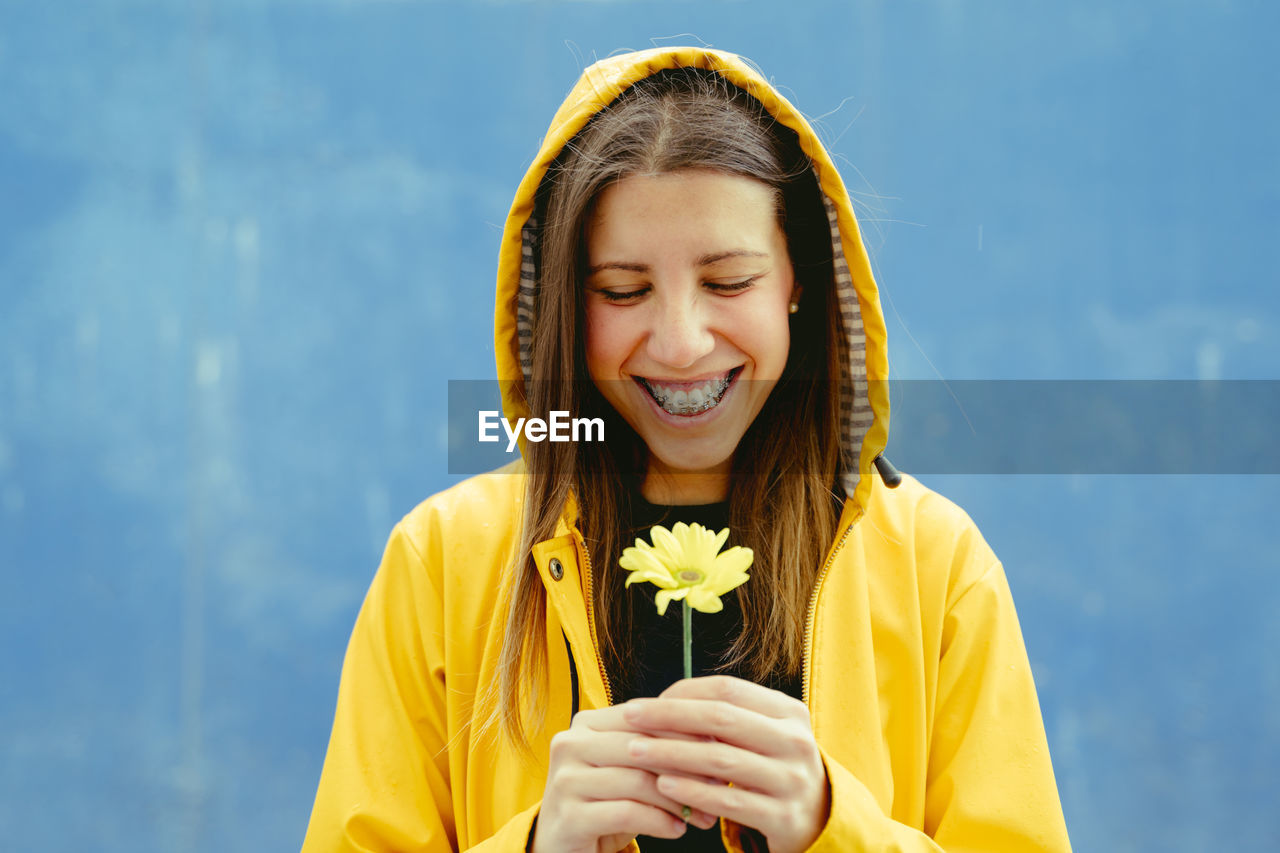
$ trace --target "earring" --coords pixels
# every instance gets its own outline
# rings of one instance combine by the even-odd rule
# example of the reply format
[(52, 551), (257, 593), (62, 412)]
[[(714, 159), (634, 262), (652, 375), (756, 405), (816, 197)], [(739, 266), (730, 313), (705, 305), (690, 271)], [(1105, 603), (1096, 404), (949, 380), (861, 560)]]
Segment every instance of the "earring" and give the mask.
[(789, 314), (796, 314), (799, 309), (799, 303), (794, 301), (789, 304), (788, 308)]

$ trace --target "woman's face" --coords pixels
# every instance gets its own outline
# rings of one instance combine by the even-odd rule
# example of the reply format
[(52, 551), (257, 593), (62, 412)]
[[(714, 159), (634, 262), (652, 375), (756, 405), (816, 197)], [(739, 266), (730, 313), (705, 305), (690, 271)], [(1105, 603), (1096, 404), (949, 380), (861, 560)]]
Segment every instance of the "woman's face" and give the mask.
[[(598, 198), (585, 230), (589, 270), (585, 284), (587, 368), (599, 391), (644, 440), (650, 453), (644, 496), (673, 504), (724, 499), (732, 454), (782, 374), (790, 347), (788, 305), (797, 294), (785, 236), (777, 220), (773, 190), (757, 180), (708, 170), (687, 170), (668, 174), (632, 176), (607, 187)], [(654, 474), (680, 474), (701, 476), (665, 478)]]

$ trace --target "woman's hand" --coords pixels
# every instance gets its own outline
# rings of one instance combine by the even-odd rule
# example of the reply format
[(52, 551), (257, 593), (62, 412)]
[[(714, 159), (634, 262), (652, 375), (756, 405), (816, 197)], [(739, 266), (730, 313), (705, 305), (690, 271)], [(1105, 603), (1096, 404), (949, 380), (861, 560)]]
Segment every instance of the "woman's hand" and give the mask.
[[(645, 768), (628, 750), (633, 740), (648, 737), (625, 720), (630, 703), (601, 709), (582, 711), (575, 715), (569, 729), (557, 733), (551, 740), (548, 777), (530, 851), (534, 853), (615, 853), (640, 834), (668, 838), (677, 838), (685, 832), (681, 803), (658, 790), (656, 774)], [(705, 829), (715, 824), (717, 818), (694, 809), (690, 822)], [(670, 744), (687, 743), (688, 736), (666, 732)]]
[[(792, 697), (751, 682), (725, 675), (679, 680), (657, 698), (634, 700), (620, 707), (626, 724), (651, 735), (640, 739), (627, 735), (630, 760), (657, 775), (657, 791), (663, 796), (707, 814), (723, 816), (763, 833), (771, 853), (799, 853), (809, 847), (825, 826), (830, 810), (829, 785), (805, 705)], [(677, 740), (670, 733), (685, 736)]]

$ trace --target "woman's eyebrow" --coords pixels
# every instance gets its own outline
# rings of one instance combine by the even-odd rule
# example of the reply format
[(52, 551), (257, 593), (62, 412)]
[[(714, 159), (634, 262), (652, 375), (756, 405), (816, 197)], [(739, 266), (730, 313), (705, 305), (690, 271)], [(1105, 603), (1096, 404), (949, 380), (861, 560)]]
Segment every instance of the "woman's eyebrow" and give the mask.
[[(700, 255), (694, 263), (699, 266), (708, 266), (719, 263), (723, 260), (730, 260), (734, 257), (769, 257), (768, 252), (755, 252), (741, 248), (732, 248), (728, 252), (714, 252), (708, 255)], [(627, 273), (649, 273), (649, 264), (640, 264), (633, 261), (604, 261), (604, 264), (592, 264), (586, 271), (590, 276), (608, 269), (620, 269)]]
[(743, 257), (750, 258), (768, 258), (769, 254), (767, 253), (742, 249), (707, 254), (700, 256), (695, 263), (699, 266), (707, 266), (724, 260)]
[(589, 266), (588, 274), (594, 274), (601, 271), (608, 270), (621, 270), (625, 271), (645, 273), (650, 271), (649, 265), (635, 262), (613, 261)]
[[(725, 260), (737, 258), (769, 258), (768, 253), (739, 249), (705, 254), (697, 258), (695, 262), (696, 266), (708, 266)], [(593, 265), (588, 268), (588, 275), (607, 270), (620, 270), (624, 271), (646, 273), (651, 271), (651, 266), (639, 262), (611, 261)]]

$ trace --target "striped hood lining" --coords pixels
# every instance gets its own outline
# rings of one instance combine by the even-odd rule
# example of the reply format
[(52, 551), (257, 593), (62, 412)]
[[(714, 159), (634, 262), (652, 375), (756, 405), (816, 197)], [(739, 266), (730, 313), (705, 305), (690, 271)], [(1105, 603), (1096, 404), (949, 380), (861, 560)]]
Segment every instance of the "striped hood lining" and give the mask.
[[(884, 381), (869, 383), (868, 378), (883, 380), (887, 372), (884, 324), (876, 288), (848, 196), (830, 158), (807, 121), (741, 59), (730, 54), (694, 48), (668, 48), (615, 57), (589, 67), (560, 110), (538, 156), (522, 184), (506, 228), (498, 285), (497, 344), (499, 379), (532, 378), (532, 332), (538, 276), (539, 223), (534, 215), (534, 198), (546, 170), (569, 139), (629, 85), (664, 68), (688, 66), (712, 68), (759, 100), (775, 118), (800, 134), (802, 147), (813, 161), (831, 232), (835, 286), (849, 353), (841, 377), (849, 392), (841, 396), (842, 448), (841, 482), (846, 494), (864, 506), (871, 487), (870, 464), (884, 447), (888, 420), (888, 404)], [(528, 414), (521, 389), (504, 390), (504, 407), (509, 418)], [(588, 94), (588, 99), (575, 100), (575, 95)]]

